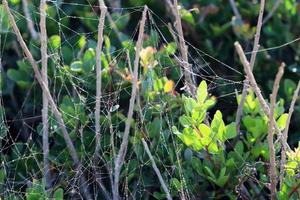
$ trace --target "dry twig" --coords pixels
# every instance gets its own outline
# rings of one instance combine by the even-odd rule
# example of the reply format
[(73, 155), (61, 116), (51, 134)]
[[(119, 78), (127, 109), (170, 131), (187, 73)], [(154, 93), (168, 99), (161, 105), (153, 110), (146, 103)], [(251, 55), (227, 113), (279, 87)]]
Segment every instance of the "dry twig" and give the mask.
[[(4, 8), (8, 14), (9, 21), (16, 35), (18, 41), (33, 69), (35, 74), (35, 76), (39, 84), (42, 88), (46, 95), (53, 112), (54, 115), (61, 130), (68, 149), (70, 153), (75, 167), (79, 172), (82, 170), (82, 166), (80, 162), (79, 158), (73, 143), (69, 135), (64, 122), (62, 118), (62, 116), (57, 106), (52, 97), (48, 88), (44, 82), (41, 74), (38, 68), (38, 66), (35, 60), (32, 55), (23, 39), (19, 29), (18, 28), (11, 12), (8, 5), (7, 0), (3, 0), (2, 3), (4, 7)], [(91, 198), (89, 193), (88, 190), (84, 176), (82, 174), (81, 179), (81, 185), (83, 189), (84, 196), (89, 199)]]
[[(252, 71), (253, 69), (259, 47), (260, 34), (262, 25), (263, 16), (265, 4), (265, 0), (261, 0), (259, 15), (256, 28), (256, 32), (254, 42), (254, 44), (250, 60), (250, 67)], [(236, 117), (236, 125), (237, 133), (240, 133), (240, 124), (243, 113), (243, 107), (246, 99), (249, 82), (248, 78), (246, 78), (246, 79), (243, 86), (242, 94), (240, 103), (238, 106)]]
[(140, 23), (139, 29), (139, 33), (135, 51), (135, 55), (133, 77), (133, 82), (130, 101), (129, 105), (129, 109), (127, 115), (127, 119), (125, 124), (125, 128), (122, 140), (121, 146), (119, 152), (115, 161), (114, 176), (114, 183), (112, 188), (113, 192), (113, 198), (114, 200), (118, 200), (119, 198), (119, 188), (118, 190), (119, 185), (120, 173), (127, 151), (129, 135), (130, 127), (132, 121), (133, 111), (134, 106), (136, 97), (137, 89), (138, 74), (139, 58), (139, 54), (141, 50), (143, 41), (144, 30), (146, 18), (147, 10), (148, 12), (148, 7), (144, 5), (144, 9)]
[[(51, 185), (51, 178), (49, 162), (48, 157), (49, 159), (49, 138), (48, 140), (49, 134), (48, 113), (48, 107), (49, 103), (48, 100), (47, 95), (44, 90), (43, 93), (43, 105), (42, 112), (43, 134), (43, 155), (44, 167), (45, 185), (47, 190), (50, 189)], [(40, 32), (41, 48), (42, 73), (41, 71), (43, 82), (45, 83), (45, 87), (49, 88), (48, 83), (47, 70), (48, 66), (47, 65), (48, 61), (47, 52), (47, 41), (46, 20), (46, 0), (41, 0), (40, 3), (40, 28), (41, 34)]]
[(299, 94), (300, 86), (300, 81), (299, 81), (296, 89), (293, 96), (289, 110), (288, 117), (286, 122), (286, 126), (283, 132), (283, 138), (284, 142), (282, 148), (281, 154), (280, 171), (280, 190), (282, 186), (285, 173), (286, 156), (287, 146), (288, 133), (291, 119), (292, 115), (294, 111), (294, 107)]
[(234, 0), (231, 0), (229, 1), (232, 9), (235, 16), (238, 20), (242, 21), (242, 18), (237, 8), (236, 3)]
[(274, 114), (276, 105), (276, 100), (280, 81), (283, 75), (284, 71), (285, 64), (283, 62), (279, 68), (279, 69), (275, 79), (272, 93), (270, 96), (270, 104), (271, 102), (270, 109), (269, 118), (268, 137), (267, 135), (269, 149), (270, 165), (269, 169), (270, 175), (270, 183), (271, 199), (274, 200), (276, 199), (276, 188), (277, 182), (276, 163), (276, 152), (275, 152), (273, 135), (274, 133), (274, 120), (271, 120), (274, 118)]
[(179, 47), (182, 60), (183, 64), (184, 73), (185, 83), (186, 89), (187, 89), (189, 94), (194, 97), (195, 95), (195, 88), (191, 74), (190, 65), (188, 61), (188, 51), (186, 43), (185, 45), (184, 35), (183, 33), (181, 19), (178, 7), (178, 3), (177, 0), (174, 0), (173, 9), (173, 13), (175, 16), (175, 25), (178, 36), (179, 42)]
[(29, 11), (28, 4), (27, 0), (22, 0), (22, 5), (24, 14), (26, 18), (27, 26), (33, 40), (34, 38), (34, 40), (38, 39), (38, 35), (34, 27), (34, 25)]
[[(262, 95), (261, 91), (258, 86), (256, 82), (255, 78), (253, 74), (249, 63), (240, 44), (237, 42), (234, 43), (235, 47), (242, 63), (251, 87), (255, 93), (257, 97), (261, 107), (265, 115), (269, 116), (270, 110), (270, 109)], [(278, 133), (278, 139), (280, 139), (282, 144), (286, 143), (288, 150), (290, 150), (290, 148), (288, 144), (284, 141), (283, 140), (281, 131), (278, 126), (275, 119), (273, 118), (275, 131)]]

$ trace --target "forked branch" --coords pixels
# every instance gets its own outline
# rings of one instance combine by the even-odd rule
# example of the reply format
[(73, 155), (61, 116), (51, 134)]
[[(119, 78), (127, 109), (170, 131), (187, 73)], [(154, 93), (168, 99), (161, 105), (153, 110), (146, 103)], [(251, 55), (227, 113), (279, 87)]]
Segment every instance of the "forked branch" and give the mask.
[[(239, 42), (235, 42), (234, 44), (237, 52), (239, 56), (241, 62), (243, 66), (251, 87), (256, 95), (258, 99), (260, 105), (265, 115), (268, 116), (270, 115), (270, 109), (267, 103), (263, 97), (260, 89), (258, 86), (254, 76), (252, 72), (250, 64), (247, 59), (243, 50)], [(288, 149), (290, 150), (290, 148), (288, 144), (284, 141), (283, 142), (281, 130), (279, 128), (274, 118), (272, 118), (275, 130), (278, 134), (278, 138), (280, 138), (283, 145), (284, 143), (286, 144)]]

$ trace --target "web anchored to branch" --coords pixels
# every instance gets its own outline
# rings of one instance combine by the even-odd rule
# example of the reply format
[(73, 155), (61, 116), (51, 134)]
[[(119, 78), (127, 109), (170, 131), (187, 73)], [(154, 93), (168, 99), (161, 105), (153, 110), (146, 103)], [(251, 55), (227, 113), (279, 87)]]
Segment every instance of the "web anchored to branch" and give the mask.
[[(172, 128), (184, 112), (180, 96), (185, 91), (195, 97), (197, 87), (202, 79), (208, 83), (208, 91), (220, 102), (227, 102), (232, 112), (236, 107), (236, 93), (242, 92), (244, 73), (238, 67), (228, 64), (185, 41), (183, 37), (179, 11), (175, 2), (172, 9), (176, 16), (176, 27), (169, 26), (164, 19), (147, 7), (112, 8), (105, 6), (103, 0), (98, 3), (71, 3), (60, 1), (42, 1), (40, 6), (23, 0), (23, 7), (9, 6), (5, 0), (1, 6), (0, 21), (0, 50), (1, 91), (0, 108), (0, 147), (1, 157), (0, 178), (0, 198), (21, 198), (30, 195), (46, 198), (97, 199), (141, 199), (154, 197), (158, 199), (197, 199), (197, 185), (190, 186), (193, 170), (197, 170), (193, 158), (205, 162), (206, 158), (202, 152), (192, 154), (190, 148), (186, 148), (172, 133)], [(257, 179), (252, 169), (267, 165), (264, 161), (252, 162), (245, 160), (234, 144), (229, 143), (228, 148), (241, 162), (241, 166), (233, 162), (234, 169), (240, 177), (236, 184), (239, 188), (245, 188), (244, 182), (256, 183), (255, 188), (265, 188), (268, 182)], [(201, 169), (197, 177), (203, 182), (205, 169)], [(206, 123), (210, 123), (212, 115), (207, 114)], [(135, 28), (125, 26), (129, 23), (135, 24)], [(132, 16), (137, 16), (141, 20), (135, 21)], [(15, 59), (9, 58), (11, 51)], [(260, 53), (257, 46), (253, 51)], [(188, 163), (189, 159), (193, 160), (193, 164)], [(26, 35), (26, 29), (31, 33)], [(273, 47), (265, 50), (277, 49)], [(252, 85), (247, 82), (246, 86)]]

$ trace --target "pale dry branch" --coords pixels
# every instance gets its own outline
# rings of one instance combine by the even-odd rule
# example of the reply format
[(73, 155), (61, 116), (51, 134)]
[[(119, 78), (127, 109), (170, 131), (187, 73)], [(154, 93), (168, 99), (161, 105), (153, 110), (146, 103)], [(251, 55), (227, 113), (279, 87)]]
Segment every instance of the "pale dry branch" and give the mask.
[(100, 150), (101, 145), (100, 143), (101, 137), (100, 128), (100, 110), (101, 98), (102, 76), (102, 67), (101, 58), (103, 42), (103, 32), (105, 20), (106, 13), (107, 11), (107, 7), (102, 5), (100, 0), (100, 7), (101, 11), (100, 18), (98, 26), (98, 40), (96, 50), (96, 94), (95, 113), (95, 127), (96, 141), (95, 154), (98, 155)]
[(34, 27), (34, 25), (29, 11), (28, 4), (27, 0), (22, 0), (22, 5), (24, 14), (26, 18), (27, 26), (33, 40), (34, 38), (34, 40), (38, 39), (38, 35)]
[(282, 2), (282, 0), (276, 0), (276, 1), (273, 6), (271, 10), (265, 18), (264, 17), (263, 24), (264, 24), (268, 22), (272, 17), (279, 7), (279, 6)]
[[(98, 26), (97, 42), (96, 51), (96, 92), (95, 113), (95, 133), (96, 137), (95, 156), (95, 164), (96, 166), (98, 160), (100, 160), (101, 138), (100, 116), (101, 99), (102, 95), (102, 67), (101, 58), (103, 42), (103, 33), (105, 22), (105, 17), (107, 12), (107, 8), (102, 0), (99, 0), (100, 10), (101, 12), (99, 21)], [(103, 193), (106, 199), (111, 199), (109, 192), (108, 192), (103, 183), (101, 175), (98, 171), (95, 171), (96, 182), (99, 186)]]
[(267, 139), (268, 139), (269, 152), (269, 156), (270, 162), (269, 160), (270, 166), (269, 164), (270, 183), (271, 199), (274, 200), (276, 199), (276, 188), (277, 182), (276, 163), (276, 154), (274, 146), (274, 140), (273, 136), (274, 132), (274, 120), (271, 120), (274, 118), (274, 114), (276, 106), (276, 100), (280, 81), (283, 75), (284, 71), (285, 64), (283, 62), (279, 68), (279, 69), (275, 79), (272, 93), (270, 96), (270, 103), (271, 103), (270, 107), (268, 133)]
[[(47, 95), (44, 90), (43, 93), (43, 104), (42, 113), (43, 135), (43, 152), (44, 170), (45, 182), (45, 186), (47, 190), (51, 188), (51, 178), (49, 162), (49, 134), (48, 113), (48, 108), (49, 104), (47, 96)], [(40, 3), (40, 30), (41, 52), (42, 72), (41, 71), (43, 81), (46, 87), (48, 88), (48, 80), (47, 73), (48, 67), (47, 62), (48, 64), (47, 45), (47, 40), (46, 19), (46, 0), (41, 0)]]
[[(266, 116), (269, 116), (270, 112), (270, 109), (267, 103), (263, 97), (260, 89), (258, 86), (252, 71), (251, 68), (250, 63), (249, 63), (239, 42), (235, 42), (234, 44), (237, 52), (241, 61), (250, 84), (250, 85), (257, 97), (261, 107), (263, 111)], [(278, 133), (278, 137), (284, 145), (285, 142), (282, 139), (282, 135), (281, 131), (278, 126), (274, 118), (273, 118), (275, 131)]]
[(172, 198), (168, 188), (158, 168), (152, 155), (150, 151), (147, 143), (144, 138), (142, 138), (142, 142), (145, 150), (150, 159), (152, 166), (152, 167), (154, 170), (161, 184), (163, 189), (167, 196), (166, 198), (169, 200), (172, 200)]
[(190, 69), (191, 65), (189, 64), (188, 57), (188, 49), (186, 44), (185, 43), (184, 36), (183, 32), (181, 19), (178, 7), (178, 3), (177, 0), (174, 0), (173, 9), (173, 13), (175, 16), (175, 25), (178, 36), (179, 43), (179, 47), (181, 56), (184, 73), (185, 83), (186, 88), (191, 96), (195, 97), (195, 86), (193, 82), (193, 80), (191, 76), (191, 71)]
[[(16, 24), (15, 20), (12, 14), (8, 5), (7, 0), (3, 0), (2, 3), (4, 7), (4, 8), (8, 14), (9, 21), (16, 35), (18, 41), (34, 71), (37, 80), (42, 89), (45, 93), (52, 109), (54, 115), (61, 130), (68, 149), (70, 153), (75, 167), (78, 171), (82, 171), (82, 165), (80, 161), (77, 153), (73, 143), (69, 135), (61, 114), (57, 106), (52, 97), (48, 88), (45, 84), (43, 80), (42, 76), (38, 68), (38, 66), (35, 60), (32, 55), (23, 39), (19, 29)], [(88, 190), (84, 176), (82, 174), (81, 179), (81, 185), (83, 189), (85, 197), (89, 199), (91, 198), (89, 193)]]
[(127, 152), (129, 136), (130, 127), (132, 120), (134, 106), (136, 97), (137, 89), (138, 76), (139, 56), (140, 52), (142, 48), (143, 38), (146, 19), (146, 15), (148, 10), (148, 6), (144, 6), (144, 10), (143, 12), (141, 22), (140, 20), (138, 39), (136, 45), (135, 51), (135, 55), (133, 77), (133, 82), (130, 101), (125, 126), (125, 128), (119, 152), (115, 161), (114, 174), (114, 183), (112, 188), (113, 192), (113, 198), (114, 200), (118, 200), (119, 198), (119, 186), (120, 172), (124, 162), (125, 156)]
[(285, 128), (283, 132), (283, 138), (284, 142), (282, 148), (281, 154), (280, 169), (280, 190), (282, 186), (283, 185), (283, 181), (285, 173), (286, 156), (287, 146), (288, 133), (291, 119), (292, 115), (294, 111), (294, 106), (295, 108), (296, 101), (299, 95), (300, 86), (300, 82), (299, 80), (297, 87), (294, 92), (294, 93), (289, 110), (288, 117), (287, 119)]
[(240, 14), (236, 5), (236, 2), (233, 0), (228, 1), (230, 2), (230, 5), (236, 18), (241, 21), (242, 21), (242, 18)]
[[(257, 23), (253, 49), (251, 55), (250, 62), (250, 66), (251, 70), (253, 70), (256, 58), (257, 53), (260, 46), (259, 43), (263, 17), (265, 5), (265, 0), (261, 0), (260, 5), (260, 9)], [(248, 86), (249, 85), (249, 81), (246, 77), (245, 83), (244, 81), (242, 93), (241, 100), (238, 106), (236, 117), (236, 125), (237, 133), (240, 133), (240, 126), (241, 120), (243, 113), (243, 107), (246, 99)]]

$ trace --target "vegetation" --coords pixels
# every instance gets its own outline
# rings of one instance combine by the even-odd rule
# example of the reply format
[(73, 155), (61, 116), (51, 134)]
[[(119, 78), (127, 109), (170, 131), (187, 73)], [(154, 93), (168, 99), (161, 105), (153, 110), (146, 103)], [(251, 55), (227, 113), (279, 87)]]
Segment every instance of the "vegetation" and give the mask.
[(171, 1), (144, 0), (112, 1), (93, 0), (59, 1), (3, 0), (0, 6), (0, 159), (0, 199), (111, 199), (115, 200), (124, 199), (282, 199), (300, 199), (300, 135), (299, 74), (300, 70), (299, 63), (300, 45), (299, 40), (300, 20), (298, 16), (300, 5), (296, 0), (254, 1), (191, 0)]

